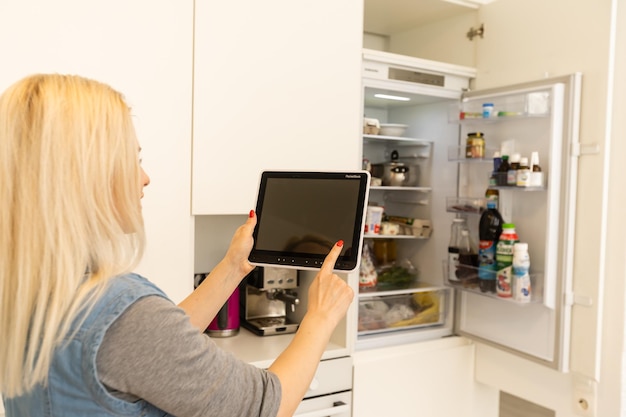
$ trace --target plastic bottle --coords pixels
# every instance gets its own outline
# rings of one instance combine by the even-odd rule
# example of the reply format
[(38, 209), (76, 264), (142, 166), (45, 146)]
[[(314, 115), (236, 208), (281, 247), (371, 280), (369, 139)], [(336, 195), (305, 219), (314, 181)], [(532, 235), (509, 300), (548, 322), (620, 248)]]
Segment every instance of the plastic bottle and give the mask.
[(538, 152), (532, 152), (531, 154), (530, 171), (531, 169), (530, 180), (530, 186), (535, 187), (543, 187), (543, 173), (541, 168), (539, 165), (539, 159)]
[(495, 151), (493, 157), (493, 172), (497, 172), (502, 162), (502, 158), (501, 155), (499, 151)]
[(513, 270), (513, 299), (519, 302), (525, 303), (530, 302), (531, 296), (531, 283), (529, 271), (530, 267), (530, 258), (528, 252), (528, 243), (516, 243), (514, 246), (513, 262), (512, 266)]
[(478, 256), (476, 247), (472, 242), (469, 235), (469, 230), (466, 228), (462, 228), (461, 233), (459, 247), (459, 262), (456, 271), (457, 278), (462, 282), (463, 286), (468, 287), (474, 287), (478, 282), (478, 277), (477, 270)]
[(478, 257), (479, 267), (478, 271), (479, 285), (482, 292), (487, 292), (496, 293), (496, 274), (497, 270), (496, 259), (496, 246), (502, 232), (502, 226), (504, 222), (493, 201), (487, 201), (487, 210), (482, 213), (479, 223), (479, 248)]
[(499, 151), (495, 151), (493, 157), (493, 169), (491, 175), (489, 179), (489, 185), (492, 186), (497, 186), (498, 184), (497, 173), (501, 163), (502, 163), (502, 159)]
[(452, 283), (458, 283), (459, 281), (456, 274), (456, 270), (459, 263), (459, 259), (461, 235), (461, 230), (466, 229), (466, 223), (464, 218), (454, 218), (452, 224), (451, 229), (450, 240), (448, 248), (448, 280)]
[(492, 186), (488, 187), (485, 193), (485, 197), (488, 203), (489, 202), (491, 201), (495, 203), (495, 208), (499, 207), (498, 206), (499, 196), (499, 192), (497, 189), (493, 188), (491, 187)]
[(519, 169), (521, 156), (519, 153), (513, 153), (509, 160), (510, 165), (507, 174), (507, 185), (511, 186), (515, 186), (517, 181), (517, 170)]
[(493, 160), (494, 168), (491, 174), (489, 181), (489, 186), (485, 193), (485, 198), (489, 201), (491, 200), (496, 202), (496, 209), (498, 205), (499, 195), (499, 191), (493, 187), (498, 186), (498, 181), (497, 172), (502, 162), (499, 151), (494, 152)]
[(516, 185), (519, 187), (526, 187), (530, 186), (531, 174), (530, 167), (528, 162), (528, 158), (522, 157), (520, 161), (520, 165), (516, 175)]
[(507, 184), (507, 177), (510, 166), (508, 159), (508, 155), (502, 155), (500, 164), (496, 176), (497, 174), (497, 185), (502, 186), (506, 186)]
[(505, 223), (496, 247), (497, 280), (496, 285), (496, 289), (497, 295), (504, 298), (508, 298), (512, 297), (512, 276), (513, 248), (515, 243), (519, 242), (519, 238), (515, 230), (515, 225), (511, 223)]

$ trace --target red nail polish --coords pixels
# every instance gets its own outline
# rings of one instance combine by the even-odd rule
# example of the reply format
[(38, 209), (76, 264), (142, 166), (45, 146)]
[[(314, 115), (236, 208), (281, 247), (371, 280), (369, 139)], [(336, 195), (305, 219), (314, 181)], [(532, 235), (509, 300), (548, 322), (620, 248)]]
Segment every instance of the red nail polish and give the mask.
[(339, 240), (337, 243), (337, 246), (342, 247), (344, 245), (344, 241), (343, 240)]
[(254, 210), (250, 210), (249, 215), (250, 218), (254, 217)]

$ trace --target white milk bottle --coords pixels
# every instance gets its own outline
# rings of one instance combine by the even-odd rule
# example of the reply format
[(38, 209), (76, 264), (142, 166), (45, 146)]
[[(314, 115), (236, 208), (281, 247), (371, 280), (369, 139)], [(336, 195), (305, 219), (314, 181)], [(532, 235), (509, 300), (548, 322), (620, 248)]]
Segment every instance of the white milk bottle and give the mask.
[(528, 243), (515, 243), (513, 250), (513, 262), (512, 266), (513, 270), (513, 274), (512, 278), (513, 282), (513, 300), (520, 302), (529, 302), (531, 298), (531, 282), (529, 273), (530, 265), (530, 258), (528, 252)]

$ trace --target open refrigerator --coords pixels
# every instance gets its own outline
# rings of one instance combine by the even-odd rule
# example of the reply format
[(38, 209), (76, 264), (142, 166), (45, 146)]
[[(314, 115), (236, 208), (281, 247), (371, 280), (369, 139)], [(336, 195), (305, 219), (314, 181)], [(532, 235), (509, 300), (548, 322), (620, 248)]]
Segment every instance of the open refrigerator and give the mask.
[[(364, 116), (368, 121), (404, 126), (406, 130), (399, 136), (388, 136), (364, 127), (362, 153), (365, 168), (373, 169), (396, 161), (405, 165), (413, 180), (409, 186), (392, 186), (375, 183), (370, 190), (370, 205), (384, 207), (385, 221), (400, 224), (399, 228), (382, 227), (387, 234), (365, 234), (365, 245), (378, 272), (377, 285), (360, 288), (357, 350), (431, 339), (456, 334), (490, 344), (562, 371), (568, 364), (570, 312), (573, 303), (571, 285), (577, 163), (579, 153), (578, 138), (581, 74), (576, 74), (482, 91), (468, 91), (470, 80), (476, 76), (473, 69), (365, 49), (363, 68), (363, 94)], [(498, 209), (505, 221), (514, 223), (521, 241), (528, 243), (531, 265), (531, 302), (520, 302), (481, 291), (477, 285), (460, 285), (450, 282), (447, 255), (452, 220), (457, 217), (465, 218), (473, 241), (478, 244), (478, 221), (486, 206), (486, 192), (489, 188), (498, 192)], [(540, 186), (524, 187), (490, 184), (495, 151), (505, 154), (519, 153), (529, 159), (533, 151), (538, 153), (544, 179)], [(484, 146), (479, 156), (467, 157), (466, 137), (480, 131), (484, 137)], [(411, 279), (398, 280), (389, 272), (394, 266), (409, 272)], [(485, 102), (494, 105), (490, 117), (482, 117)], [(380, 94), (397, 99), (380, 99)], [(414, 218), (413, 225), (404, 224)]]

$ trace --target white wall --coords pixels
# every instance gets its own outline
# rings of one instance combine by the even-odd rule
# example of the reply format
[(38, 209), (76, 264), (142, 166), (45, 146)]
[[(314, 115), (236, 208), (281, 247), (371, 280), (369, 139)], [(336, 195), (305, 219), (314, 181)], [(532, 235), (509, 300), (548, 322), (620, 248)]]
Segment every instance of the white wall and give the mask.
[[(579, 162), (578, 195), (576, 226), (574, 294), (592, 297), (592, 307), (574, 306), (573, 314), (571, 374), (563, 374), (487, 347), (477, 348), (476, 373), (478, 380), (555, 410), (557, 417), (573, 415), (574, 382), (579, 374), (599, 380), (599, 417), (618, 416), (621, 409), (620, 401), (621, 371), (623, 367), (625, 247), (623, 214), (625, 206), (623, 184), (624, 127), (623, 114), (616, 113), (612, 133), (607, 117), (613, 112), (607, 101), (607, 93), (610, 89), (609, 78), (611, 0), (599, 0), (591, 2), (573, 2), (566, 0), (499, 0), (480, 9), (477, 24), (485, 23), (485, 39), (475, 39), (477, 76), (474, 88), (487, 88), (581, 71), (583, 75), (583, 100), (580, 138), (583, 145), (600, 144), (600, 153), (581, 157)], [(420, 36), (404, 36), (391, 38), (391, 52), (418, 51), (430, 54), (427, 58), (455, 62), (467, 53), (452, 42), (437, 45), (438, 58), (431, 51), (430, 38), (423, 29)], [(622, 27), (620, 32), (618, 84), (614, 89), (617, 101), (615, 109), (624, 109), (624, 59), (625, 37)], [(620, 11), (621, 23), (625, 17), (624, 11)]]
[(148, 240), (148, 248), (139, 270), (162, 288), (175, 300), (180, 300), (192, 287), (192, 266), (193, 220), (190, 213), (191, 92), (192, 75), (193, 4), (191, 0), (173, 2), (165, 0), (102, 0), (85, 2), (80, 0), (5, 0), (0, 3), (0, 50), (2, 54), (2, 69), (0, 73), (0, 91), (21, 78), (34, 72), (52, 72), (80, 74), (109, 84), (123, 93), (132, 107), (139, 139), (143, 148), (143, 165), (153, 181), (146, 190), (143, 203)]

